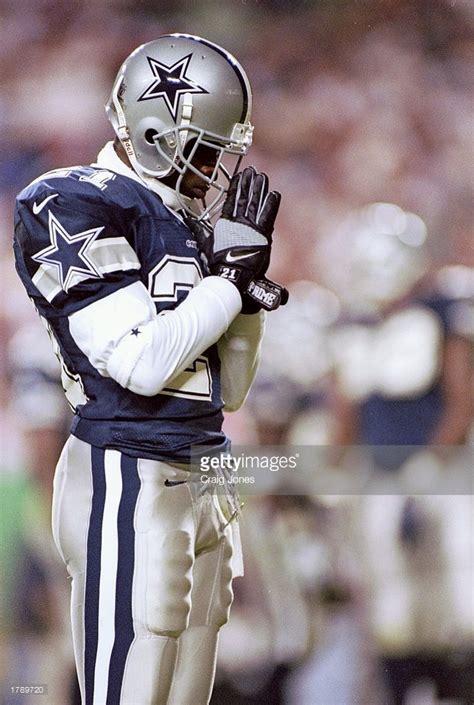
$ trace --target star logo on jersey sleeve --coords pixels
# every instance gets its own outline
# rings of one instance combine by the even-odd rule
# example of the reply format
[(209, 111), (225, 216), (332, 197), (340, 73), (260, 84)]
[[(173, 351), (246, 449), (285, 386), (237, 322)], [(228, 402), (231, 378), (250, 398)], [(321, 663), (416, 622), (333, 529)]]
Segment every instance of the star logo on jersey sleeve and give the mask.
[(57, 278), (62, 289), (67, 292), (72, 286), (87, 278), (103, 278), (90, 255), (90, 249), (105, 226), (90, 229), (71, 235), (50, 210), (48, 216), (48, 224), (51, 244), (32, 257), (33, 260), (43, 265), (54, 267), (57, 271)]
[(180, 100), (181, 96), (187, 93), (202, 94), (209, 92), (186, 76), (186, 73), (193, 54), (189, 54), (176, 62), (171, 67), (164, 64), (151, 57), (147, 57), (148, 63), (154, 77), (153, 81), (139, 97), (137, 101), (143, 101), (162, 97), (174, 121), (177, 123)]

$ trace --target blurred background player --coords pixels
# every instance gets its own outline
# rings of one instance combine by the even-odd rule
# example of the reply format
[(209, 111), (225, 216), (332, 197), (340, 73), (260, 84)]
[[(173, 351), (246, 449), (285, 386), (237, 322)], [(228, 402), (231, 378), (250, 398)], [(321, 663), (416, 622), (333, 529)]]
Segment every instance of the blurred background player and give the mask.
[[(340, 325), (334, 345), (341, 359), (337, 361), (339, 387), (344, 391), (338, 416), (340, 429), (336, 437), (342, 443), (358, 442), (382, 448), (379, 453), (381, 466), (390, 466), (389, 449), (384, 459), (383, 446), (401, 446), (396, 464), (400, 465), (404, 454), (413, 452), (410, 446), (449, 446), (463, 443), (466, 439), (473, 402), (466, 392), (471, 382), (470, 345), (455, 327), (460, 301), (463, 297), (463, 279), (470, 276), (469, 270), (460, 273), (459, 292), (448, 293), (442, 290), (433, 272), (429, 272), (426, 248), (426, 226), (419, 217), (392, 204), (375, 203), (352, 214), (322, 245), (325, 274), (344, 301), (347, 325)], [(358, 415), (353, 415), (350, 403), (344, 408), (344, 400), (357, 400)]]
[[(407, 693), (418, 683), (428, 682), (440, 698), (458, 698), (468, 704), (471, 693), (467, 673), (473, 666), (469, 645), (472, 634), (471, 610), (466, 601), (469, 582), (471, 499), (467, 496), (449, 496), (449, 473), (454, 488), (456, 472), (466, 457), (452, 452), (466, 442), (472, 418), (472, 348), (466, 331), (461, 330), (462, 313), (473, 292), (472, 269), (457, 270), (456, 286), (447, 286), (449, 271), (430, 271), (426, 250), (426, 226), (418, 216), (390, 203), (374, 203), (350, 214), (337, 231), (321, 245), (326, 281), (330, 281), (343, 300), (344, 314), (334, 336), (336, 392), (333, 397), (335, 426), (333, 438), (337, 446), (364, 446), (367, 450), (367, 461), (377, 473), (395, 473), (415, 495), (410, 497), (377, 495), (377, 491), (361, 500), (359, 522), (364, 560), (372, 581), (372, 620), (383, 658), (383, 672), (396, 705), (403, 705)], [(447, 491), (440, 490), (439, 479), (444, 474), (447, 478)]]

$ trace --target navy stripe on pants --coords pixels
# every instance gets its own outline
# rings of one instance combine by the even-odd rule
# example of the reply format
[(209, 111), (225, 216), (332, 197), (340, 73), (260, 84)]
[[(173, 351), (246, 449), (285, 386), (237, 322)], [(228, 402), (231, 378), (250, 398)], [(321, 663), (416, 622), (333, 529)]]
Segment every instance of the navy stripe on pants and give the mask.
[(106, 491), (104, 458), (105, 450), (91, 446), (91, 455), (93, 491), (92, 503), (87, 542), (87, 556), (84, 623), (85, 629), (85, 651), (84, 660), (85, 682), (85, 705), (93, 705), (94, 689), (94, 675), (97, 652), (98, 636), (98, 618), (100, 571), (100, 562), (102, 538), (102, 524)]
[(123, 676), (127, 655), (134, 638), (134, 633), (132, 611), (132, 597), (135, 551), (134, 513), (140, 487), (140, 481), (137, 469), (137, 459), (121, 454), (122, 493), (118, 515), (118, 560), (116, 584), (115, 627), (115, 639), (110, 661), (107, 705), (119, 705)]

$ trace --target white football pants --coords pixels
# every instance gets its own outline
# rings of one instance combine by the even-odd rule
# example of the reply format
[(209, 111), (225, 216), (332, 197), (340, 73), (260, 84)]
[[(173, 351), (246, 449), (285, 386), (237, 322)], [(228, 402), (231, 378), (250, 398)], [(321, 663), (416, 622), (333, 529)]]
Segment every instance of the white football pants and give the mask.
[(198, 496), (194, 483), (186, 482), (192, 474), (158, 461), (130, 457), (116, 450), (97, 448), (70, 436), (59, 461), (54, 482), (53, 511), (53, 537), (72, 579), (71, 613), (74, 648), (83, 705), (208, 705), (214, 678), (218, 630), (227, 620), (232, 598), (232, 533), (214, 495), (208, 493)]

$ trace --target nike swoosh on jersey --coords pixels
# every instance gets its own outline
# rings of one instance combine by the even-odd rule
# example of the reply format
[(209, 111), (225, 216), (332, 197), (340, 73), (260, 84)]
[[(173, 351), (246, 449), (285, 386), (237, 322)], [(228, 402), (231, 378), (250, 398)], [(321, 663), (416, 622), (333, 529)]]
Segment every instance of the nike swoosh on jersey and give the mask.
[(41, 202), (38, 204), (34, 201), (32, 208), (34, 214), (38, 214), (50, 200), (58, 196), (60, 194), (55, 193), (47, 197)]
[(166, 487), (172, 487), (183, 484), (187, 481), (174, 481), (167, 479), (166, 478), (164, 483)]
[(252, 257), (256, 254), (255, 252), (251, 252), (251, 253), (244, 254), (236, 256), (234, 256), (230, 253), (227, 253), (225, 258), (226, 262), (231, 263), (239, 262), (240, 261), (247, 258)]

